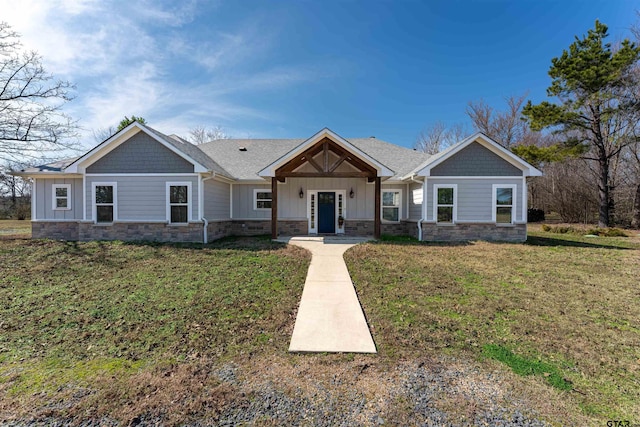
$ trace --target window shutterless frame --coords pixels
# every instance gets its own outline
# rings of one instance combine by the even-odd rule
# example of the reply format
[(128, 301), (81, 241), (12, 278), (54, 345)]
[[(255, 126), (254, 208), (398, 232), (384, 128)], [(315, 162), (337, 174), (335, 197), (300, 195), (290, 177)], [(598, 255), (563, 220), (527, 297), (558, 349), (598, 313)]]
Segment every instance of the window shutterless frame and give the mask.
[(192, 182), (166, 182), (166, 218), (168, 223), (173, 224), (186, 224), (192, 219)]
[(498, 224), (513, 224), (515, 220), (517, 193), (517, 184), (493, 184), (492, 189), (492, 221)]
[(117, 221), (117, 182), (92, 182), (92, 218), (94, 223), (104, 223), (108, 224)]
[(434, 220), (437, 224), (452, 225), (457, 221), (457, 184), (434, 184), (433, 189), (433, 216)]
[(272, 193), (270, 189), (254, 189), (253, 194), (253, 210), (271, 210), (272, 197)]
[(402, 190), (398, 189), (385, 189), (381, 191), (382, 195), (381, 200), (381, 219), (386, 222), (400, 222), (401, 218), (402, 194)]
[(52, 210), (71, 210), (71, 184), (52, 184)]

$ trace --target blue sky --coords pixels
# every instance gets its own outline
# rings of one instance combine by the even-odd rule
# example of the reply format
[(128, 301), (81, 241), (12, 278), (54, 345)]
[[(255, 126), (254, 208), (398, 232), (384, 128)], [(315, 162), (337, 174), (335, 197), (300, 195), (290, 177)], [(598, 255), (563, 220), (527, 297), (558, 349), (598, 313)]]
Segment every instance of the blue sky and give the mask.
[(164, 132), (185, 135), (196, 125), (221, 126), (235, 138), (280, 138), (307, 137), (326, 126), (346, 137), (374, 136), (410, 148), (420, 130), (436, 121), (469, 123), (465, 111), (468, 102), (482, 99), (500, 109), (506, 96), (528, 93), (534, 103), (545, 99), (550, 61), (568, 47), (576, 35), (585, 34), (597, 18), (609, 26), (612, 42), (630, 36), (629, 27), (635, 23), (640, 3), (629, 1), (408, 1), (278, 1), (256, 0), (204, 1), (0, 0), (1, 16), (21, 34), (24, 46), (42, 53), (48, 71), (77, 84), (76, 99), (65, 108), (83, 126), (83, 144), (94, 145), (92, 130), (117, 124), (124, 115), (144, 116), (150, 125)]

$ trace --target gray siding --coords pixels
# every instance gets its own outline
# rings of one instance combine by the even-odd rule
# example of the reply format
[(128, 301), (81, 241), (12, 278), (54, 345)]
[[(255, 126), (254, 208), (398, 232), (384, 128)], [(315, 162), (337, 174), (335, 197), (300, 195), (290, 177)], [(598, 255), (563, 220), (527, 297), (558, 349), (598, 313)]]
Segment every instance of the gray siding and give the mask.
[(522, 176), (522, 171), (478, 143), (474, 142), (469, 145), (465, 148), (431, 170), (431, 176)]
[(128, 140), (94, 163), (87, 168), (87, 173), (190, 173), (194, 172), (194, 166), (189, 162), (176, 154), (148, 135), (143, 132), (139, 132)]
[(191, 208), (192, 216), (191, 220), (198, 221), (198, 176), (172, 175), (174, 176), (90, 176), (86, 177), (87, 219), (92, 219), (93, 199), (93, 182), (117, 182), (117, 220), (142, 221), (148, 220), (155, 221), (166, 221), (166, 182), (191, 182)]
[(522, 199), (523, 195), (522, 180), (517, 178), (511, 179), (506, 178), (499, 181), (491, 179), (477, 179), (428, 178), (427, 183), (427, 221), (434, 221), (433, 211), (434, 207), (433, 190), (435, 184), (443, 184), (441, 185), (453, 184), (457, 184), (457, 221), (466, 221), (491, 222), (492, 218), (492, 214), (493, 192), (492, 188), (493, 184), (513, 184), (517, 185), (514, 203), (515, 219), (518, 222), (522, 221)]
[(418, 220), (422, 218), (422, 206), (423, 192), (422, 185), (413, 183), (409, 187), (409, 219), (413, 219)]
[(214, 180), (208, 180), (204, 182), (204, 191), (203, 195), (204, 201), (204, 215), (207, 220), (211, 220), (230, 219), (230, 186), (229, 184)]
[[(38, 178), (36, 181), (36, 192), (35, 201), (36, 213), (35, 220), (82, 220), (82, 178), (66, 178), (46, 179)], [(53, 210), (53, 184), (71, 184), (71, 210)]]
[(255, 184), (234, 184), (232, 190), (233, 218), (236, 219), (271, 219), (271, 210), (253, 210), (253, 197), (254, 189), (264, 189), (270, 191), (272, 185), (268, 184), (261, 185)]

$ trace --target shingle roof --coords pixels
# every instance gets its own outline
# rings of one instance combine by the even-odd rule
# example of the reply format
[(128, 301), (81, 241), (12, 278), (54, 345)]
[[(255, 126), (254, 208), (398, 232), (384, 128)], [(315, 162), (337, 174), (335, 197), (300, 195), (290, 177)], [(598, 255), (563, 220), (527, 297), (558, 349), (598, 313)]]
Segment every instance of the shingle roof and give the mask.
[(65, 159), (55, 162), (49, 164), (26, 168), (20, 171), (26, 174), (30, 173), (57, 172), (62, 172), (65, 167), (66, 167), (78, 159), (78, 156), (73, 158)]
[[(264, 180), (258, 175), (259, 171), (277, 160), (307, 140), (305, 139), (226, 139), (214, 141), (197, 146), (190, 143), (177, 135), (166, 135), (148, 126), (137, 124), (161, 139), (208, 169), (229, 178), (243, 180)], [(428, 154), (412, 150), (371, 137), (372, 138), (346, 138), (347, 141), (396, 173), (391, 179), (400, 179), (410, 173), (429, 158)], [(65, 168), (76, 161), (78, 157), (40, 166), (26, 169), (22, 173), (63, 172)], [(242, 152), (239, 148), (246, 148)]]
[[(215, 158), (218, 163), (234, 177), (241, 180), (263, 180), (257, 173), (262, 169), (275, 161), (305, 141), (305, 139), (227, 139), (214, 141), (198, 146), (201, 150), (209, 156)], [(418, 165), (425, 161), (430, 155), (402, 147), (374, 138), (344, 138), (349, 142), (395, 172), (394, 178), (397, 179), (409, 173)], [(247, 151), (239, 151), (242, 146)]]

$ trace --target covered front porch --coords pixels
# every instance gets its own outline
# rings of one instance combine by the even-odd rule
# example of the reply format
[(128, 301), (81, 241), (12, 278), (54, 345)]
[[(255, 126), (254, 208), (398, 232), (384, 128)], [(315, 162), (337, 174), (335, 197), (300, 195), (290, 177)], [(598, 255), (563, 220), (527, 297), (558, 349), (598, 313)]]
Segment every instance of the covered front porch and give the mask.
[[(284, 223), (299, 222), (295, 234), (316, 235), (337, 235), (372, 236), (379, 239), (381, 232), (381, 186), (382, 179), (393, 175), (393, 172), (369, 157), (345, 140), (326, 128), (262, 171), (260, 175), (271, 180), (271, 235), (275, 240), (282, 231), (288, 234)], [(306, 230), (300, 233), (303, 222), (306, 222)]]

